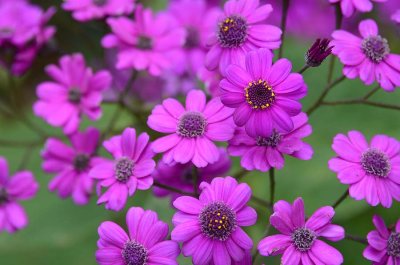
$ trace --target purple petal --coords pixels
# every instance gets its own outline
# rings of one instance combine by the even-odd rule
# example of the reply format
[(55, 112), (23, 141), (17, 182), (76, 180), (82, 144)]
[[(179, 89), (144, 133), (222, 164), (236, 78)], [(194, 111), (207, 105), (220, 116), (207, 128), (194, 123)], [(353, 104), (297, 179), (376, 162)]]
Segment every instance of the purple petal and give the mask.
[(316, 240), (313, 245), (310, 251), (312, 252), (314, 256), (318, 258), (321, 262), (327, 265), (339, 265), (343, 263), (343, 257), (341, 253), (339, 251), (320, 240)]
[(273, 256), (281, 254), (291, 245), (291, 237), (287, 235), (282, 235), (278, 234), (278, 235), (269, 236), (261, 240), (259, 244), (258, 245), (258, 249), (261, 255), (266, 256)]
[(330, 224), (318, 232), (319, 236), (325, 237), (326, 238), (331, 241), (338, 241), (343, 239), (345, 235), (345, 231), (344, 228), (338, 225), (332, 224)]
[(216, 241), (214, 244), (213, 259), (213, 261), (214, 265), (223, 265), (230, 264), (231, 260), (227, 249), (224, 243)]
[(174, 207), (183, 212), (191, 214), (199, 214), (201, 211), (203, 207), (199, 200), (192, 197), (186, 196), (182, 196), (178, 198), (173, 202)]
[(206, 105), (206, 98), (204, 92), (203, 92), (200, 90), (191, 90), (188, 94), (186, 98), (186, 110), (188, 111), (192, 111), (203, 112), (204, 109)]
[[(378, 34), (378, 27), (375, 21), (371, 19), (368, 19), (361, 21), (359, 25), (359, 30), (363, 38), (367, 38), (373, 36), (377, 36)], [(367, 11), (369, 11), (372, 9), (372, 5), (370, 2), (369, 10), (365, 10)], [(359, 2), (361, 1), (357, 1), (355, 2)]]
[(237, 213), (236, 217), (237, 223), (240, 226), (250, 226), (255, 224), (257, 219), (257, 212), (252, 208), (248, 206), (247, 206), (238, 212)]
[(284, 252), (283, 256), (282, 257), (282, 265), (299, 265), (301, 260), (301, 252), (297, 251), (293, 245), (290, 245)]
[(102, 240), (109, 245), (114, 246), (121, 249), (123, 248), (125, 243), (129, 240), (129, 238), (125, 231), (118, 225), (115, 223), (110, 221), (106, 221), (101, 224), (98, 229), (98, 232), (101, 239)]
[(334, 209), (329, 206), (325, 206), (318, 209), (310, 216), (305, 225), (308, 229), (309, 228), (314, 231), (318, 232), (318, 230), (322, 228), (326, 225), (330, 223), (335, 213)]

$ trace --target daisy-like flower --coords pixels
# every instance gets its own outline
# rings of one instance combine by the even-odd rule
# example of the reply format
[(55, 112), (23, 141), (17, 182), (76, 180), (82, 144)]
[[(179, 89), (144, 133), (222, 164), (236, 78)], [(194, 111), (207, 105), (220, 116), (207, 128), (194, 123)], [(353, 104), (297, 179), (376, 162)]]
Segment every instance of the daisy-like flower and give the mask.
[(349, 193), (351, 197), (357, 200), (365, 199), (370, 205), (375, 206), (379, 204), (387, 208), (391, 207), (393, 198), (400, 201), (400, 144), (396, 139), (383, 135), (377, 135), (373, 137), (369, 145), (364, 136), (359, 131), (350, 131), (347, 135), (339, 134), (334, 138), (332, 147), (338, 156), (329, 160), (329, 168), (338, 174), (337, 176), (341, 183), (350, 185), (349, 189)]
[(356, 10), (360, 12), (368, 12), (372, 11), (373, 7), (373, 3), (371, 2), (378, 2), (376, 3), (385, 2), (388, 0), (329, 0), (330, 3), (340, 3), (341, 10), (344, 16), (349, 17), (353, 15), (353, 14)]
[(343, 257), (340, 252), (323, 241), (318, 238), (323, 237), (331, 241), (338, 241), (343, 239), (345, 235), (343, 227), (331, 223), (333, 217), (335, 213), (333, 208), (329, 206), (325, 206), (320, 208), (316, 211), (306, 220), (304, 208), (304, 203), (302, 198), (297, 198), (292, 204), (281, 200), (274, 204), (274, 212), (270, 218), (270, 223), (282, 234), (268, 236), (260, 241), (258, 248), (261, 255), (266, 256), (273, 256), (283, 254), (281, 261), (282, 265), (320, 264), (338, 265), (343, 263)]
[(385, 265), (394, 264), (392, 265), (400, 264), (400, 218), (393, 229), (388, 229), (385, 224), (384, 220), (380, 216), (376, 215), (373, 218), (373, 222), (376, 229), (368, 233), (367, 238), (369, 244), (362, 254), (367, 259), (371, 261), (373, 265)]
[(153, 179), (152, 174), (155, 167), (155, 163), (153, 159), (154, 153), (150, 150), (149, 137), (147, 133), (142, 133), (136, 139), (136, 131), (132, 128), (128, 128), (123, 131), (122, 135), (115, 136), (103, 143), (104, 148), (113, 155), (114, 160), (104, 159), (104, 161), (95, 165), (89, 173), (90, 176), (98, 180), (99, 191), (103, 187), (109, 188), (105, 193), (101, 195), (97, 202), (99, 204), (105, 203), (106, 209), (117, 211), (121, 210), (125, 206), (128, 196), (133, 196), (136, 190), (147, 190), (153, 185)]
[(32, 199), (37, 193), (39, 186), (31, 172), (25, 171), (16, 172), (13, 176), (9, 177), (9, 174), (7, 162), (3, 157), (0, 157), (0, 232), (5, 231), (12, 233), (25, 227), (28, 223), (28, 218), (25, 211), (19, 203), (19, 201)]
[(204, 264), (225, 265), (237, 262), (241, 262), (245, 257), (245, 253), (251, 249), (253, 245), (252, 239), (244, 232), (241, 226), (250, 226), (256, 223), (257, 215), (256, 210), (246, 205), (251, 197), (251, 189), (247, 184), (243, 183), (239, 184), (236, 180), (231, 177), (224, 178), (216, 178), (209, 184), (205, 182), (201, 183), (200, 187), (201, 193), (199, 199), (187, 196), (180, 197), (174, 201), (173, 205), (179, 210), (174, 216), (172, 221), (175, 227), (171, 234), (172, 241), (183, 242), (182, 250), (183, 256), (192, 256), (192, 260), (193, 264)]
[(185, 108), (176, 100), (171, 98), (164, 100), (162, 104), (155, 107), (148, 119), (147, 123), (149, 127), (156, 131), (169, 134), (154, 141), (152, 145), (153, 151), (157, 153), (164, 153), (163, 160), (166, 164), (170, 164), (174, 162), (185, 164), (191, 162), (197, 167), (204, 167), (218, 161), (220, 154), (216, 146), (212, 141), (227, 141), (232, 138), (235, 127), (232, 118), (233, 109), (224, 107), (219, 98), (215, 98), (207, 103), (205, 94), (199, 90), (192, 90), (187, 95)]
[(207, 54), (205, 63), (208, 70), (215, 70), (219, 66), (220, 72), (224, 73), (227, 66), (232, 63), (237, 63), (244, 62), (245, 54), (250, 51), (259, 48), (266, 48), (271, 50), (279, 48), (281, 41), (280, 39), (282, 32), (278, 27), (270, 25), (264, 23), (265, 19), (269, 16), (272, 11), (272, 6), (268, 4), (259, 7), (259, 0), (230, 0), (224, 4), (224, 14), (220, 17), (216, 31), (208, 40), (208, 44), (211, 48)]
[(109, 87), (111, 83), (111, 75), (106, 71), (100, 71), (94, 74), (91, 68), (87, 68), (82, 54), (75, 54), (71, 56), (64, 56), (59, 60), (60, 66), (52, 65), (46, 67), (47, 74), (52, 77), (55, 81), (47, 81), (40, 84), (37, 88), (37, 95), (39, 99), (33, 106), (34, 112), (37, 116), (41, 117), (53, 126), (62, 127), (65, 134), (70, 134), (76, 132), (79, 126), (81, 119), (84, 114), (91, 120), (96, 120), (100, 118), (101, 114), (101, 110), (100, 106), (102, 99), (102, 91)]
[(55, 138), (50, 138), (46, 141), (44, 150), (42, 152), (42, 157), (44, 161), (42, 165), (43, 170), (48, 173), (56, 173), (55, 177), (48, 185), (50, 191), (57, 191), (59, 196), (64, 199), (70, 196), (76, 204), (81, 205), (88, 203), (93, 190), (94, 180), (88, 174), (90, 169), (100, 161), (100, 158), (95, 156), (96, 149), (100, 134), (96, 128), (89, 128), (83, 133), (77, 132), (69, 136), (72, 146), (67, 145), (60, 140)]
[(395, 87), (400, 86), (400, 55), (390, 53), (389, 42), (378, 34), (378, 27), (375, 21), (368, 19), (360, 22), (359, 27), (359, 31), (362, 37), (361, 38), (343, 30), (337, 30), (332, 33), (333, 40), (332, 43), (333, 46), (332, 53), (338, 56), (341, 62), (344, 64), (343, 73), (347, 78), (353, 79), (359, 76), (362, 81), (367, 85), (371, 85), (376, 80), (385, 91), (393, 91)]
[(292, 67), (290, 61), (286, 59), (281, 59), (272, 64), (272, 55), (270, 51), (266, 49), (261, 49), (249, 52), (246, 56), (245, 64), (241, 65), (232, 64), (226, 70), (226, 78), (220, 82), (221, 96), (222, 103), (231, 108), (236, 108), (233, 117), (237, 126), (245, 126), (246, 133), (255, 138), (256, 136), (268, 137), (273, 133), (273, 129), (283, 132), (290, 132), (294, 127), (291, 117), (298, 115), (301, 111), (302, 106), (298, 100), (305, 96), (307, 92), (307, 87), (301, 75), (297, 73), (290, 73)]
[(157, 213), (150, 210), (144, 210), (139, 207), (131, 207), (128, 212), (126, 218), (128, 234), (116, 223), (109, 221), (104, 222), (99, 226), (98, 231), (100, 237), (97, 243), (98, 249), (96, 252), (96, 261), (101, 265), (146, 265), (165, 264), (178, 265), (177, 261), (180, 251), (178, 243), (165, 239), (168, 234), (168, 224), (158, 219)]
[(241, 166), (248, 170), (259, 170), (264, 172), (268, 171), (271, 167), (279, 169), (283, 168), (284, 164), (284, 155), (289, 155), (302, 160), (310, 160), (313, 154), (313, 150), (310, 145), (302, 141), (302, 138), (309, 136), (312, 132), (311, 125), (308, 124), (308, 119), (306, 114), (302, 113), (292, 118), (294, 125), (294, 129), (288, 133), (281, 133), (275, 130), (273, 132), (269, 137), (261, 137), (263, 136), (252, 137), (248, 136), (244, 129), (240, 127), (236, 129), (235, 136), (229, 141), (228, 150), (230, 155), (235, 156), (241, 156)]
[(184, 28), (179, 27), (173, 17), (166, 13), (162, 13), (154, 15), (151, 9), (144, 9), (139, 4), (135, 11), (135, 19), (134, 21), (125, 17), (115, 18), (110, 18), (106, 21), (111, 28), (112, 33), (105, 36), (102, 40), (103, 47), (108, 48), (117, 48), (118, 52), (118, 58), (116, 66), (119, 69), (128, 69), (133, 68), (137, 70), (148, 70), (150, 74), (159, 76), (164, 70), (170, 70), (183, 60), (183, 54), (181, 49), (185, 42), (186, 34)]
[(75, 20), (82, 21), (86, 21), (103, 18), (107, 16), (117, 16), (127, 14), (129, 14), (133, 11), (135, 4), (134, 5), (135, 0), (65, 0), (62, 6), (65, 10), (73, 12), (73, 16)]

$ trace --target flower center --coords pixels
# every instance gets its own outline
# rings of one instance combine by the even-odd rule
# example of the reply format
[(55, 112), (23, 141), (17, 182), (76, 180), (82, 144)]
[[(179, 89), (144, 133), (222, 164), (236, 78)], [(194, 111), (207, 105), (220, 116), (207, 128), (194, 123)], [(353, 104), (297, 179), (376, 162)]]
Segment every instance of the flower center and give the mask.
[(400, 233), (392, 233), (389, 237), (388, 241), (387, 242), (387, 254), (390, 256), (400, 258)]
[(266, 81), (259, 79), (261, 80), (250, 82), (248, 85), (245, 89), (245, 95), (247, 103), (254, 109), (264, 109), (269, 107), (274, 103), (275, 99), (275, 94), (272, 88), (268, 85)]
[(122, 255), (124, 262), (125, 265), (145, 265), (147, 262), (148, 257), (148, 253), (145, 247), (142, 245), (134, 241), (128, 241), (125, 245), (123, 250), (122, 251)]
[(186, 112), (180, 119), (178, 124), (177, 131), (178, 134), (184, 137), (187, 137), (194, 138), (198, 136), (202, 136), (204, 133), (205, 129), (207, 125), (207, 122), (205, 118), (202, 113), (196, 112)]
[(200, 38), (198, 30), (192, 27), (187, 27), (186, 29), (187, 35), (185, 44), (185, 48), (190, 49), (198, 47), (200, 42)]
[(126, 157), (121, 157), (116, 161), (115, 168), (115, 176), (117, 180), (124, 183), (132, 176), (134, 167), (134, 162), (130, 159)]
[(107, 5), (108, 0), (92, 0), (93, 4), (100, 7), (105, 5), (106, 3)]
[(364, 53), (371, 61), (375, 63), (379, 63), (389, 54), (390, 50), (387, 40), (378, 35), (379, 36), (373, 36), (366, 38), (362, 41), (362, 49)]
[(75, 156), (73, 160), (73, 163), (75, 170), (80, 171), (82, 171), (86, 169), (89, 163), (90, 159), (90, 157), (86, 154), (79, 154)]
[(223, 202), (212, 202), (203, 208), (199, 216), (200, 226), (201, 224), (201, 230), (203, 234), (212, 239), (216, 239), (221, 241), (225, 241), (236, 228), (236, 216), (235, 212), (231, 209)]
[(137, 44), (137, 48), (138, 48), (142, 50), (150, 50), (152, 47), (152, 39), (148, 37), (144, 36), (139, 36)]
[(0, 187), (0, 205), (1, 205), (8, 201), (7, 194), (6, 190), (5, 189)]
[(391, 169), (390, 159), (388, 158), (386, 154), (377, 149), (373, 148), (371, 148), (362, 154), (361, 159), (361, 164), (366, 173), (367, 173), (374, 176), (383, 177), (387, 177)]
[(267, 137), (257, 137), (256, 142), (258, 146), (265, 146), (274, 147), (278, 146), (279, 143), (281, 139), (281, 134), (275, 130), (274, 130), (271, 136)]
[(223, 21), (219, 24), (219, 30), (217, 34), (219, 41), (221, 46), (225, 48), (230, 48), (239, 47), (246, 41), (247, 37), (247, 31), (248, 27), (245, 19), (236, 15), (228, 17)]
[(73, 87), (69, 89), (68, 94), (68, 100), (72, 103), (76, 104), (80, 103), (81, 98), (82, 94), (80, 90), (77, 88)]
[(297, 250), (303, 252), (309, 250), (313, 244), (316, 238), (316, 236), (315, 232), (306, 228), (299, 228), (293, 232), (291, 236), (293, 243)]

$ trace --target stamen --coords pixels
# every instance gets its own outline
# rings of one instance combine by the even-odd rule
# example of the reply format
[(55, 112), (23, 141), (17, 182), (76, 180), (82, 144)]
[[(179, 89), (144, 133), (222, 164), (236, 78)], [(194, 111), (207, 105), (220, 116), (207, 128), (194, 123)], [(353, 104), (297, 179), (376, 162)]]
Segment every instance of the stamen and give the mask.
[(247, 37), (247, 30), (248, 28), (246, 20), (239, 16), (235, 15), (226, 18), (225, 20), (221, 22), (219, 26), (218, 37), (221, 46), (225, 48), (230, 48), (239, 47), (246, 41)]
[(257, 80), (259, 81), (251, 81), (245, 89), (245, 97), (248, 104), (254, 109), (264, 109), (268, 108), (274, 103), (275, 99), (275, 94), (271, 86), (265, 81), (261, 79)]
[(390, 53), (390, 49), (387, 40), (378, 35), (379, 36), (373, 36), (366, 38), (362, 41), (362, 49), (364, 53), (371, 61), (375, 63), (379, 63)]
[(121, 157), (116, 161), (115, 168), (115, 176), (117, 180), (123, 183), (126, 183), (132, 175), (133, 173), (134, 166), (134, 162), (130, 159), (126, 157)]
[(194, 138), (198, 136), (202, 136), (204, 134), (206, 126), (207, 126), (207, 122), (205, 118), (202, 113), (198, 112), (186, 112), (180, 119), (178, 124), (177, 131), (178, 134), (184, 137)]
[(391, 168), (390, 160), (386, 154), (379, 150), (374, 148), (371, 148), (362, 154), (361, 159), (361, 164), (366, 173), (370, 174), (371, 175), (384, 178), (387, 177), (390, 172)]
[(393, 257), (400, 258), (400, 233), (392, 233), (389, 237), (387, 244), (387, 253), (388, 255)]
[(299, 228), (293, 232), (291, 236), (292, 242), (293, 240), (293, 244), (297, 250), (303, 252), (309, 250), (312, 246), (316, 238), (316, 236), (315, 232), (307, 228)]
[(122, 251), (122, 255), (124, 262), (125, 265), (145, 265), (147, 262), (148, 256), (148, 252), (144, 246), (135, 241), (128, 241), (125, 245), (123, 250)]

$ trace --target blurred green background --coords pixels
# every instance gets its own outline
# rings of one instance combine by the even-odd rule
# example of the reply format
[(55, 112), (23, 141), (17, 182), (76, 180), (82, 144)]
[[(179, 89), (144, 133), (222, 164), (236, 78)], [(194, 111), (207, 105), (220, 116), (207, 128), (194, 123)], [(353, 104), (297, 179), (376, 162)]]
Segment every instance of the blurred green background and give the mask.
[[(113, 220), (124, 226), (124, 216), (129, 206), (139, 206), (157, 211), (161, 219), (169, 223), (174, 212), (170, 207), (168, 199), (160, 199), (153, 197), (151, 191), (138, 191), (134, 197), (129, 199), (127, 207), (120, 213), (106, 211), (103, 206), (96, 206), (95, 196), (87, 206), (75, 206), (70, 199), (62, 200), (48, 191), (47, 184), (52, 177), (42, 172), (40, 166), (42, 161), (39, 155), (42, 145), (26, 148), (6, 147), (0, 143), (0, 155), (7, 158), (12, 172), (23, 166), (34, 173), (41, 186), (40, 190), (33, 200), (22, 203), (28, 213), (30, 222), (28, 228), (11, 235), (4, 233), (0, 234), (0, 265), (89, 265), (96, 264), (94, 257), (98, 237), (97, 228), (102, 221)], [(332, 139), (336, 134), (354, 129), (362, 132), (370, 139), (373, 135), (382, 133), (400, 139), (400, 113), (395, 110), (382, 109), (363, 105), (349, 105), (345, 106), (322, 106), (309, 118), (315, 132), (306, 140), (313, 146), (315, 152), (312, 161), (302, 161), (287, 157), (284, 169), (276, 172), (276, 198), (291, 201), (300, 196), (304, 198), (308, 216), (319, 207), (332, 204), (346, 189), (328, 169), (327, 162), (334, 154), (331, 148)], [(82, 52), (91, 65), (95, 65), (104, 58), (99, 41), (104, 32), (104, 27), (94, 22), (80, 24), (72, 20), (69, 14), (60, 9), (60, 1), (34, 1), (44, 7), (52, 5), (57, 6), (58, 12), (50, 22), (58, 27), (52, 51), (44, 52), (37, 60), (32, 71), (22, 78), (16, 79), (14, 89), (18, 90), (17, 104), (19, 112), (27, 116), (30, 121), (48, 133), (54, 135), (62, 135), (60, 130), (51, 128), (41, 120), (32, 116), (31, 105), (35, 99), (34, 94), (36, 84), (47, 78), (43, 72), (43, 66), (51, 62), (54, 63), (61, 54), (73, 52)], [(400, 208), (397, 201), (390, 210), (379, 207), (369, 207), (366, 202), (348, 199), (338, 207), (334, 222), (343, 226), (349, 234), (364, 236), (373, 228), (371, 220), (373, 214), (381, 214), (388, 224), (394, 223), (399, 216)], [(11, 116), (2, 114), (0, 118), (0, 140), (35, 141), (38, 136)], [(304, 76), (309, 88), (309, 94), (303, 101), (306, 110), (314, 102), (325, 86), (328, 65), (327, 61), (323, 66), (306, 71)], [(346, 80), (333, 90), (328, 99), (356, 99), (369, 91), (374, 87), (366, 87), (358, 80)], [(284, 56), (292, 60), (294, 72), (303, 67), (304, 53), (312, 41), (289, 38), (285, 44)], [(344, 240), (333, 244), (343, 253), (345, 260), (344, 264), (369, 264), (362, 256), (363, 244)], [(268, 200), (268, 175), (256, 172), (252, 172), (242, 179), (253, 187), (254, 195)], [(257, 225), (246, 229), (253, 239), (256, 245), (264, 233), (270, 212), (252, 203), (259, 215)], [(389, 94), (381, 90), (371, 98), (375, 101), (399, 104), (400, 90)], [(399, 53), (398, 35), (388, 27), (383, 35), (388, 38), (392, 52)], [(112, 116), (115, 106), (105, 105), (103, 118), (94, 125), (104, 129)], [(119, 133), (126, 127), (135, 123), (134, 119), (125, 112), (118, 121), (115, 133)], [(0, 74), (0, 97), (5, 98), (10, 90), (5, 73)], [(279, 264), (279, 258), (264, 258), (259, 257), (255, 264)], [(155, 8), (162, 8), (166, 0), (148, 1)], [(232, 174), (239, 171), (239, 160), (235, 158)], [(181, 258), (179, 264), (191, 264), (190, 260)], [(26, 165), (22, 165), (28, 156), (28, 152), (33, 152)], [(340, 68), (337, 64), (335, 76), (340, 76)], [(92, 123), (85, 122), (84, 127)]]

